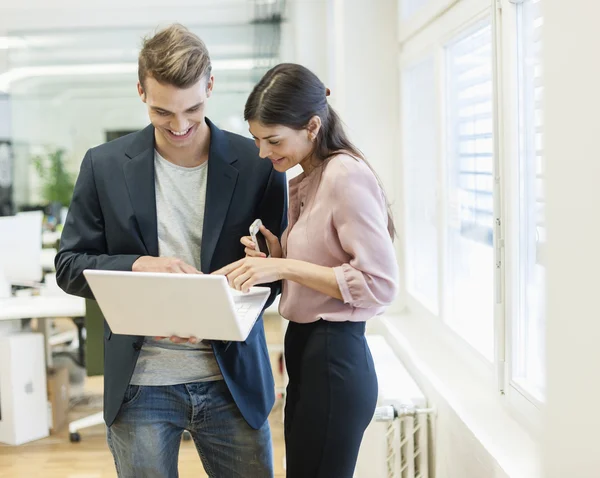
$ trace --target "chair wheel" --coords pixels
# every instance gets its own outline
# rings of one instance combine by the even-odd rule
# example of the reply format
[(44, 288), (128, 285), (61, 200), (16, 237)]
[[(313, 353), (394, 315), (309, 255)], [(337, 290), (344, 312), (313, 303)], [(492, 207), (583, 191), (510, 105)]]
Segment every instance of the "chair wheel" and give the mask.
[(190, 441), (192, 438), (190, 433), (187, 430), (183, 432), (183, 441)]
[(73, 433), (70, 433), (70, 434), (69, 438), (71, 443), (77, 443), (81, 441), (81, 437), (79, 433), (77, 432)]

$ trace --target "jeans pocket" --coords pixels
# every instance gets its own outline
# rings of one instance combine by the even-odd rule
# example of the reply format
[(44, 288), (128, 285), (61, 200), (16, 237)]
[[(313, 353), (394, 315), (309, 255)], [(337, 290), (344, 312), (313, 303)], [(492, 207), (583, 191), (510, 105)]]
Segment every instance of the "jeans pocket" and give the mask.
[(141, 393), (142, 387), (138, 385), (132, 385), (128, 385), (123, 398), (123, 405), (129, 405), (138, 399)]

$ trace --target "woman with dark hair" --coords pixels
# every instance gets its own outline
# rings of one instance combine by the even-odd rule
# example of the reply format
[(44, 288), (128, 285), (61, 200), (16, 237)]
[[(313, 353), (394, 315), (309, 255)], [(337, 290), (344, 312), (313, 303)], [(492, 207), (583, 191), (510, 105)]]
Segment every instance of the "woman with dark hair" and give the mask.
[(242, 237), (248, 257), (214, 272), (226, 275), (233, 288), (245, 291), (254, 285), (283, 280), (283, 290), (280, 306), (280, 314), (290, 322), (285, 339), (285, 356), (289, 379), (285, 410), (285, 435), (288, 478), (352, 478), (363, 433), (373, 416), (378, 393), (377, 380), (371, 355), (365, 337), (365, 321), (383, 312), (397, 294), (398, 270), (392, 242), (394, 228), (385, 194), (376, 176), (358, 149), (348, 140), (339, 118), (327, 101), (329, 91), (311, 71), (297, 64), (281, 64), (270, 70), (255, 87), (246, 103), (244, 114), (261, 156), (270, 160), (277, 171), (285, 172), (299, 163), (304, 172), (289, 183), (289, 223), (280, 244), (276, 236), (262, 226), (261, 230), (268, 242), (270, 257), (257, 251), (250, 237)]

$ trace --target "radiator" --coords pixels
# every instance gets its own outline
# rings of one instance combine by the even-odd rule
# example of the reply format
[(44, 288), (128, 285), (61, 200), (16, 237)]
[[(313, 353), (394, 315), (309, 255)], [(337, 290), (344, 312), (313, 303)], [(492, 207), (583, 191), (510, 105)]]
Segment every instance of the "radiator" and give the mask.
[(361, 447), (355, 474), (355, 478), (430, 478), (430, 430), (429, 421), (433, 415), (433, 411), (427, 408), (426, 398), (383, 337), (370, 334), (367, 338), (372, 353), (379, 382), (379, 391), (378, 406), (373, 420), (367, 429)]

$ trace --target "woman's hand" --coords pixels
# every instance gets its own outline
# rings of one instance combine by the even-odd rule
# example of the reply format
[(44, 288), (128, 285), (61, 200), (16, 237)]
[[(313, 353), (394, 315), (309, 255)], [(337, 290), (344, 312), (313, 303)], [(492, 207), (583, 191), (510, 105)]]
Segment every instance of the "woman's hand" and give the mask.
[[(276, 235), (272, 234), (263, 224), (260, 228), (268, 244), (270, 254), (272, 258), (281, 258), (283, 255), (281, 246), (279, 240)], [(247, 257), (259, 257), (266, 258), (266, 254), (263, 253), (256, 250), (256, 246), (251, 237), (252, 236), (243, 236), (240, 241), (245, 247), (245, 253)]]
[(246, 292), (254, 285), (274, 282), (284, 278), (286, 263), (286, 259), (274, 258), (266, 258), (262, 257), (247, 257), (224, 267), (212, 273), (214, 275), (225, 275), (231, 287), (241, 291)]

